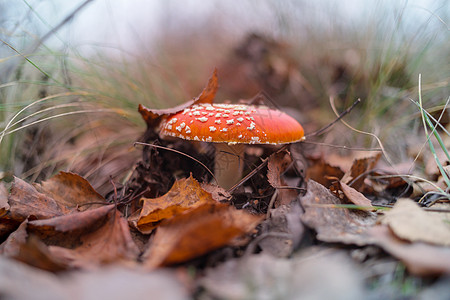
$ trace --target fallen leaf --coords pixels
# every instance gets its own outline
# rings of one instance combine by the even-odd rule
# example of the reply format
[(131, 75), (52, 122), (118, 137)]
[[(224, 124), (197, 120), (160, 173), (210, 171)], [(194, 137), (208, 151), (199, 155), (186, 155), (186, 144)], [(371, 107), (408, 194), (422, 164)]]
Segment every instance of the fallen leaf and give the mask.
[(204, 182), (201, 183), (201, 188), (205, 191), (211, 194), (212, 198), (216, 201), (219, 202), (224, 201), (228, 201), (231, 199), (231, 195), (223, 188), (219, 186), (211, 184)]
[(151, 269), (160, 266), (170, 265), (183, 262), (192, 259), (229, 244), (234, 239), (252, 230), (261, 221), (262, 217), (258, 216), (252, 215), (243, 210), (238, 210), (228, 204), (214, 203), (209, 203), (183, 213), (163, 222), (157, 229), (154, 238), (151, 243), (144, 256), (144, 265)]
[(2, 299), (30, 299), (63, 300), (83, 299), (87, 300), (102, 299), (126, 299), (130, 298), (139, 299), (151, 298), (161, 300), (181, 299), (179, 300), (191, 299), (188, 289), (178, 276), (179, 272), (168, 270), (157, 270), (150, 272), (118, 266), (108, 266), (101, 269), (90, 271), (79, 271), (67, 272), (63, 274), (55, 274), (37, 269), (11, 259), (0, 257), (0, 288)]
[(177, 180), (168, 193), (158, 198), (151, 199), (143, 198), (141, 200), (143, 205), (137, 224), (137, 228), (143, 233), (150, 233), (162, 220), (171, 218), (181, 213), (186, 210), (192, 209), (204, 204), (217, 202), (212, 197), (210, 193), (206, 192), (192, 176), (192, 173), (189, 178)]
[(315, 181), (325, 186), (326, 187), (330, 187), (332, 184), (332, 182), (343, 177), (344, 173), (340, 167), (334, 166), (329, 163), (322, 157), (318, 158), (308, 158), (313, 163), (307, 169), (306, 176), (307, 178)]
[(386, 212), (382, 220), (382, 224), (387, 224), (394, 234), (401, 239), (413, 242), (424, 242), (437, 245), (450, 246), (450, 224), (446, 222), (444, 218), (440, 218), (440, 215), (431, 213), (423, 210), (413, 201), (409, 199), (403, 198), (398, 200), (392, 209)]
[(8, 236), (8, 237), (0, 246), (0, 254), (5, 256), (12, 257), (17, 255), (20, 251), (20, 245), (25, 244), (28, 236), (28, 234), (26, 230), (28, 221), (26, 220), (22, 222), (18, 228)]
[(359, 159), (355, 159), (350, 170), (345, 173), (341, 180), (342, 183), (348, 184), (352, 182), (351, 186), (356, 190), (360, 191), (362, 186), (363, 186), (364, 180), (368, 174), (367, 172), (373, 169), (381, 157), (381, 153), (376, 154), (376, 155)]
[(69, 214), (48, 219), (28, 221), (28, 232), (29, 232), (37, 236), (48, 244), (62, 246), (68, 248), (76, 247), (79, 243), (79, 237), (88, 232), (90, 232), (96, 229), (104, 223), (109, 213), (116, 208), (114, 204), (109, 205), (81, 212), (76, 212)]
[[(271, 210), (269, 219), (265, 220), (261, 225), (260, 236), (265, 236), (258, 244), (264, 253), (270, 254), (276, 257), (287, 257), (292, 254), (295, 248), (299, 245), (304, 233), (304, 226), (300, 218), (303, 212), (298, 202), (294, 202), (287, 206), (283, 205), (278, 207), (278, 208)], [(289, 235), (283, 237), (279, 233)]]
[(57, 272), (65, 270), (68, 268), (67, 262), (63, 259), (54, 255), (50, 252), (49, 247), (42, 242), (38, 237), (32, 235), (27, 238), (25, 243), (19, 244), (19, 252), (15, 255), (13, 255), (13, 258), (34, 267), (51, 272)]
[(278, 258), (265, 254), (246, 256), (236, 259), (230, 259), (216, 267), (206, 269), (205, 275), (200, 278), (199, 282), (205, 293), (203, 299), (363, 299), (367, 298), (368, 292), (363, 281), (364, 274), (347, 254), (342, 251), (314, 247), (296, 254), (290, 259)]
[(73, 299), (73, 293), (63, 289), (59, 283), (61, 276), (35, 268), (13, 259), (4, 257), (0, 257), (0, 283), (1, 299), (35, 299), (58, 300), (66, 300)]
[(378, 225), (371, 228), (368, 232), (373, 239), (375, 240), (377, 245), (381, 247), (387, 252), (399, 259), (403, 262), (411, 273), (420, 276), (450, 274), (450, 248), (446, 247), (436, 246), (420, 242), (410, 243), (400, 239), (391, 231), (387, 225)]
[(48, 180), (38, 184), (32, 185), (18, 178), (15, 177), (8, 200), (10, 207), (9, 213), (12, 219), (16, 220), (21, 222), (30, 216), (37, 219), (46, 219), (67, 214), (74, 211), (81, 211), (102, 205), (101, 203), (106, 203), (103, 197), (97, 193), (87, 181), (78, 175), (71, 173), (61, 172)]
[(282, 205), (287, 205), (297, 198), (298, 194), (296, 190), (292, 189), (285, 189), (282, 187), (286, 187), (286, 183), (284, 181), (281, 177), (282, 173), (285, 171), (292, 161), (289, 151), (283, 151), (281, 152), (277, 152), (273, 154), (269, 157), (268, 166), (267, 176), (268, 180), (272, 187), (276, 188), (278, 194), (277, 199), (275, 203), (275, 207)]
[(62, 215), (69, 210), (68, 209), (59, 204), (53, 199), (47, 195), (44, 194), (37, 191), (35, 187), (18, 178), (15, 178), (11, 188), (11, 191), (8, 200), (10, 207), (10, 212), (11, 218), (22, 222), (30, 216), (32, 216), (38, 219), (45, 219)]
[(104, 198), (99, 194), (95, 190), (86, 179), (76, 174), (68, 172), (59, 172), (58, 174), (39, 184), (35, 184), (36, 190), (52, 198), (63, 208), (67, 208), (66, 213), (73, 210), (75, 208), (80, 211), (83, 211), (95, 207), (103, 206), (106, 203)]
[(193, 99), (175, 107), (166, 109), (150, 109), (141, 104), (139, 104), (138, 110), (142, 117), (147, 123), (148, 127), (155, 128), (158, 126), (162, 119), (168, 116), (179, 112), (195, 104), (206, 103), (212, 104), (218, 89), (218, 84), (217, 69), (215, 69), (205, 88), (203, 90), (199, 96)]
[(342, 204), (339, 198), (334, 195), (326, 188), (313, 180), (309, 180), (307, 186), (307, 191), (306, 195), (300, 198), (301, 204), (305, 211), (301, 218), (304, 223), (309, 227), (314, 229), (317, 233), (317, 239), (327, 242), (340, 242), (346, 244), (355, 244), (360, 246), (370, 244), (374, 242), (373, 238), (367, 234), (367, 230), (376, 223), (376, 214), (368, 212), (363, 214), (360, 212), (343, 208), (335, 207), (336, 204)]
[(355, 189), (349, 186), (341, 181), (342, 182), (339, 182), (340, 187), (347, 199), (352, 203), (360, 207), (362, 208), (360, 209), (366, 210), (375, 211), (374, 207), (372, 205), (371, 201), (368, 199), (361, 193)]
[(92, 268), (102, 264), (119, 263), (133, 263), (139, 254), (139, 250), (132, 240), (127, 221), (121, 215), (118, 210), (113, 210), (108, 213), (108, 218), (103, 226), (94, 231), (82, 236), (80, 239), (81, 245), (74, 249), (70, 249), (57, 246), (48, 246), (52, 256), (65, 261), (72, 267), (77, 267)]

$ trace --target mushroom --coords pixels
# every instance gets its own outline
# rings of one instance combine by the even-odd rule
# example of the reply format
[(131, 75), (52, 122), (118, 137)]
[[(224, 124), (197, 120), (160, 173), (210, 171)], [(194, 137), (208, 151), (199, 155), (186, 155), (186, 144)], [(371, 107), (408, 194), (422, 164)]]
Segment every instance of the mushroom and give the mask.
[(243, 166), (243, 156), (245, 144), (268, 144), (277, 145), (291, 143), (302, 140), (304, 136), (304, 129), (295, 119), (280, 111), (263, 106), (257, 106), (237, 104), (196, 104), (168, 117), (160, 125), (160, 135), (181, 138), (187, 140), (207, 142), (214, 143), (216, 148), (215, 161), (215, 175), (219, 185), (226, 189), (230, 188), (242, 178)]

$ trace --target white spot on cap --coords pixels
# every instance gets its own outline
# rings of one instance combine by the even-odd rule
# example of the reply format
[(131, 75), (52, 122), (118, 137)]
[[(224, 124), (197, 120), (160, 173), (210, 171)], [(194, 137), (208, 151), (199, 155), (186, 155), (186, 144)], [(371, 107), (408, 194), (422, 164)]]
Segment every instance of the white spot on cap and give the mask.
[(206, 106), (205, 109), (209, 111), (213, 111), (216, 109), (212, 106)]
[(240, 126), (242, 124), (238, 122), (237, 124), (236, 122), (236, 126)]
[(223, 128), (221, 131), (223, 132), (227, 132), (227, 128)]
[(212, 141), (212, 137), (207, 137), (205, 140), (205, 142), (211, 142)]
[(180, 125), (180, 126), (182, 129), (186, 126), (185, 122), (182, 122)]
[(209, 118), (210, 117), (214, 116), (214, 113), (208, 113)]
[(206, 115), (209, 113), (205, 111), (202, 111), (201, 114)]
[(191, 132), (191, 130), (189, 126), (186, 126), (185, 130), (186, 134), (190, 134)]
[(245, 105), (242, 105), (234, 107), (235, 112), (236, 110), (241, 111), (246, 111), (248, 108), (249, 107)]
[(201, 117), (196, 119), (200, 121), (202, 122), (203, 122), (203, 123), (208, 121), (208, 118), (206, 117)]
[(217, 130), (217, 128), (213, 126), (210, 126), (209, 128), (211, 132), (213, 132)]
[(229, 126), (230, 125), (234, 123), (234, 119), (229, 119), (231, 120), (226, 120), (226, 122)]
[(222, 115), (222, 117), (227, 118), (228, 117), (228, 113), (227, 115), (226, 113)]
[(222, 114), (220, 113), (218, 113), (214, 116), (217, 118), (221, 117)]
[(200, 113), (199, 111), (195, 111), (194, 110), (193, 115), (197, 116), (201, 114)]
[(196, 141), (200, 141), (200, 140), (197, 135), (196, 137), (195, 135), (194, 140)]
[(238, 137), (238, 138), (242, 138), (243, 136), (241, 133)]
[(177, 126), (176, 129), (177, 131), (181, 132), (182, 128), (181, 126)]
[(240, 122), (243, 122), (245, 120), (241, 117), (240, 117), (236, 119)]
[(230, 110), (226, 109), (228, 110), (223, 111), (226, 113), (230, 113)]
[(253, 122), (251, 122), (250, 126), (246, 128), (249, 130), (253, 130), (255, 127), (255, 123)]
[(168, 124), (167, 127), (168, 130), (172, 130), (172, 125), (170, 124)]
[(234, 111), (233, 114), (235, 116), (240, 114), (240, 112), (238, 111)]
[(260, 138), (258, 137), (251, 137), (251, 141), (254, 142), (259, 142), (260, 140)]
[(221, 124), (221, 120), (219, 119), (217, 120), (215, 120), (216, 125), (217, 124)]

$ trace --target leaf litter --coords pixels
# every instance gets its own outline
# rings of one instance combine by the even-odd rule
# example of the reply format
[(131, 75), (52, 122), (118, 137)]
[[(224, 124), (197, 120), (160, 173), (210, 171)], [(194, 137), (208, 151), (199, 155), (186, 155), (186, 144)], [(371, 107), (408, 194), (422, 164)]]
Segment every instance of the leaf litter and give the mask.
[[(308, 286), (322, 285), (325, 277), (336, 284), (333, 296), (351, 290), (355, 300), (367, 292), (362, 283), (361, 271), (343, 250), (333, 249), (339, 245), (361, 250), (377, 247), (401, 261), (412, 274), (437, 276), (450, 273), (448, 215), (426, 212), (411, 200), (397, 200), (393, 193), (404, 194), (410, 183), (380, 165), (380, 154), (339, 162), (339, 156), (321, 157), (304, 156), (299, 145), (291, 145), (278, 151), (264, 145), (255, 145), (245, 151), (245, 171), (252, 176), (230, 192), (209, 183), (212, 178), (205, 168), (212, 168), (214, 149), (207, 145), (159, 139), (158, 124), (162, 119), (195, 103), (213, 103), (218, 87), (216, 70), (200, 96), (174, 109), (154, 110), (140, 106), (139, 111), (149, 127), (141, 141), (154, 143), (162, 148), (143, 146), (143, 159), (136, 166), (129, 180), (103, 197), (82, 177), (73, 173), (62, 172), (39, 184), (30, 184), (16, 177), (10, 187), (0, 185), (0, 232), (3, 242), (0, 246), (1, 260), (5, 265), (17, 264), (13, 259), (46, 271), (71, 275), (82, 269), (105, 279), (109, 277), (102, 270), (109, 268), (118, 274), (139, 274), (136, 280), (154, 276), (183, 294), (200, 290), (209, 297), (245, 299), (258, 293), (289, 298), (299, 295), (320, 294), (320, 289), (308, 290)], [(46, 274), (54, 286), (56, 294), (66, 291), (68, 285)], [(188, 154), (202, 162), (202, 166), (185, 157), (163, 149), (173, 149)], [(397, 204), (389, 211), (381, 210), (377, 203)], [(200, 271), (192, 278), (186, 275), (192, 266)], [(269, 158), (259, 168), (261, 156)], [(171, 274), (167, 280), (160, 270)], [(174, 276), (173, 269), (182, 272)], [(442, 203), (444, 211), (449, 203)], [(318, 257), (310, 253), (321, 253)], [(29, 276), (21, 273), (23, 279)]]

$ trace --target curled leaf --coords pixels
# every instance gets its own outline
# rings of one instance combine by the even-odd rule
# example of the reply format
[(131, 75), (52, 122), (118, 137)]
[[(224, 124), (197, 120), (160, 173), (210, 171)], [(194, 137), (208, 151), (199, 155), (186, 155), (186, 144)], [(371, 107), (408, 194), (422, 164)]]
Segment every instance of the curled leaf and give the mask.
[(141, 104), (139, 104), (138, 110), (142, 117), (150, 128), (154, 128), (158, 126), (162, 119), (172, 114), (178, 113), (186, 108), (191, 106), (195, 104), (203, 103), (207, 103), (212, 104), (218, 89), (218, 84), (217, 69), (215, 69), (206, 86), (198, 97), (188, 101), (175, 107), (164, 109), (150, 109)]
[(217, 202), (212, 197), (210, 193), (206, 192), (195, 179), (191, 176), (188, 178), (176, 181), (168, 193), (158, 198), (152, 199), (142, 198), (143, 207), (137, 222), (137, 228), (143, 233), (148, 233), (159, 224), (158, 223), (165, 219), (169, 219), (181, 213), (186, 210), (192, 209), (204, 204)]

